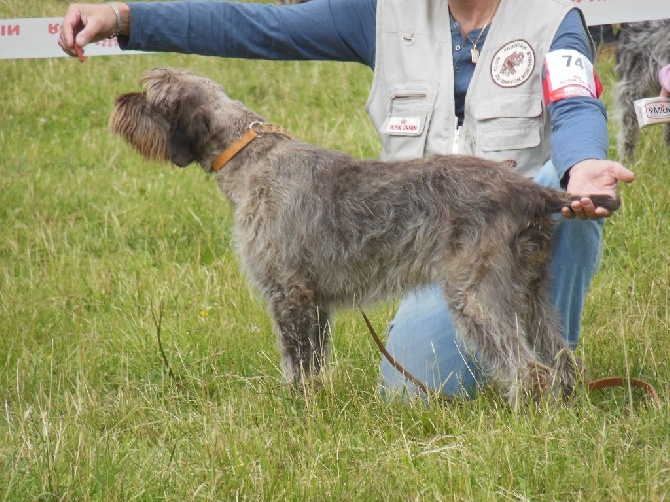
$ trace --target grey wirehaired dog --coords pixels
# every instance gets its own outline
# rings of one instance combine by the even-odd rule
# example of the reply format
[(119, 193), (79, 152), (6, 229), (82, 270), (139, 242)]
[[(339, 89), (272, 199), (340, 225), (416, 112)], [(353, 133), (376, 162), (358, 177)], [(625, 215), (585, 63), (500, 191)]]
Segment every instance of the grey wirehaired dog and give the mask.
[[(618, 118), (619, 127), (618, 136), (618, 155), (620, 159), (633, 159), (639, 134), (639, 127), (634, 108), (634, 101), (646, 97), (658, 96), (660, 89), (658, 75), (661, 68), (670, 62), (670, 19), (621, 24), (618, 37), (616, 72), (619, 80), (616, 86), (615, 99), (615, 108)], [(670, 149), (670, 124), (664, 124), (664, 140)]]
[[(574, 199), (565, 193), (540, 186), (500, 164), (465, 156), (437, 156), (405, 162), (361, 161), (343, 154), (292, 140), (237, 101), (230, 99), (216, 82), (183, 70), (153, 69), (141, 78), (145, 90), (119, 96), (109, 125), (148, 159), (166, 160), (182, 167), (197, 161), (205, 171), (215, 172), (218, 184), (233, 206), (235, 240), (246, 271), (269, 305), (282, 356), (282, 370), (287, 380), (299, 386), (319, 372), (325, 362), (330, 333), (329, 320), (332, 309), (377, 301), (428, 283), (441, 283), (464, 340), (478, 355), (493, 379), (507, 390), (512, 405), (522, 398), (536, 399), (548, 388), (569, 396), (581, 370), (563, 341), (555, 312), (547, 299), (548, 269), (552, 216)], [(594, 196), (595, 203), (615, 211), (619, 200)]]

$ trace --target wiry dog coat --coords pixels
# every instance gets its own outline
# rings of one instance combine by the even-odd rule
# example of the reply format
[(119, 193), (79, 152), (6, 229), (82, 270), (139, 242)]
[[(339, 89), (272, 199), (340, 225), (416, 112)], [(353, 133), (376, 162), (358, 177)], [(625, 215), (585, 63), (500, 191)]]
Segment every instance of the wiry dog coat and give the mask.
[[(462, 337), (483, 361), (492, 378), (506, 388), (513, 403), (525, 392), (535, 396), (551, 385), (569, 395), (576, 380), (576, 366), (562, 338), (555, 313), (547, 298), (552, 215), (574, 199), (560, 191), (544, 188), (501, 165), (473, 157), (444, 155), (404, 162), (364, 161), (272, 134), (264, 134), (240, 151), (215, 177), (234, 209), (235, 239), (247, 273), (263, 295), (274, 318), (285, 377), (294, 384), (319, 371), (327, 354), (330, 312), (339, 307), (374, 302), (432, 282), (441, 284)], [(143, 77), (144, 91), (119, 96), (110, 126), (147, 158), (168, 160), (181, 167), (196, 161), (208, 172), (215, 158), (262, 118), (228, 97), (217, 83), (182, 70), (153, 69)], [(602, 196), (593, 198), (596, 204), (615, 210), (619, 201)]]
[[(619, 78), (616, 88), (615, 99), (615, 108), (620, 128), (618, 134), (618, 154), (620, 159), (633, 159), (639, 134), (639, 127), (634, 107), (634, 101), (647, 97), (658, 96), (660, 91), (659, 72), (662, 67), (670, 63), (670, 19), (621, 24), (618, 39), (616, 72)], [(663, 124), (665, 144), (670, 148), (670, 124)]]

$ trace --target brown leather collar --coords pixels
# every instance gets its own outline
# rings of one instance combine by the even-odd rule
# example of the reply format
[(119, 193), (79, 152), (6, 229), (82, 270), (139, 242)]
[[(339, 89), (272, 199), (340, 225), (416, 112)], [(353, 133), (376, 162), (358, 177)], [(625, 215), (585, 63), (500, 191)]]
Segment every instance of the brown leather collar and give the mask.
[(255, 121), (250, 124), (244, 135), (234, 142), (226, 149), (218, 155), (211, 165), (211, 170), (217, 172), (223, 168), (228, 162), (251, 142), (256, 138), (265, 134), (276, 134), (292, 139), (289, 133), (278, 125), (266, 124), (259, 121)]

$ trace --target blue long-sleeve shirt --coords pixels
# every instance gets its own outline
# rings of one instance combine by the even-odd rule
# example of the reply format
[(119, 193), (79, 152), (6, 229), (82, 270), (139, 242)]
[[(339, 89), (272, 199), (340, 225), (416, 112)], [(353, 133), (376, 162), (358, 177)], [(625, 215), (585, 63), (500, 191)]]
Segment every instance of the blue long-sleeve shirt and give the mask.
[[(122, 49), (174, 52), (237, 58), (281, 60), (324, 60), (358, 62), (374, 69), (376, 34), (376, 0), (316, 0), (290, 7), (220, 1), (197, 0), (160, 3), (131, 3), (131, 29), (129, 37), (118, 37)], [(607, 117), (604, 105), (597, 98), (573, 97), (548, 104), (552, 129), (552, 160), (561, 177), (573, 165), (585, 159), (606, 159), (608, 146)], [(573, 10), (564, 19), (551, 46), (551, 50), (574, 49), (593, 60), (589, 40), (577, 11)], [(462, 122), (465, 97), (475, 66), (470, 60), (454, 50), (454, 60), (461, 70), (455, 73), (455, 106)], [(464, 45), (459, 28), (452, 19), (451, 28), (454, 47)], [(481, 48), (487, 39), (484, 33), (477, 44)], [(477, 37), (478, 31), (469, 35)]]

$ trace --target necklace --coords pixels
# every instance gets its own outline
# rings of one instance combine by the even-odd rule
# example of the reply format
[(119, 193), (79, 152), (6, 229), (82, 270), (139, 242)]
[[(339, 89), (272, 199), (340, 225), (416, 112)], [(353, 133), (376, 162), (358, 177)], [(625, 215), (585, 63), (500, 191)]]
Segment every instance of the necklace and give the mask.
[(473, 64), (477, 64), (479, 57), (480, 53), (477, 47), (477, 44), (485, 31), (490, 24), (497, 10), (500, 0), (498, 0), (495, 7), (491, 13), (488, 20), (484, 26), (480, 31), (479, 34), (474, 42), (466, 32), (466, 37), (470, 42), (473, 46), (470, 51), (471, 53), (471, 60)]

